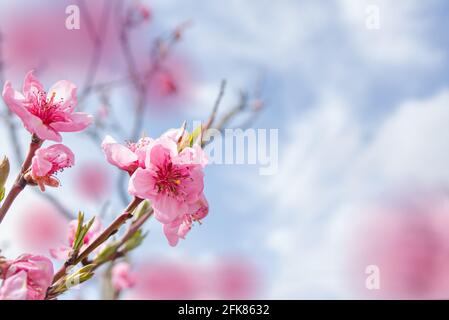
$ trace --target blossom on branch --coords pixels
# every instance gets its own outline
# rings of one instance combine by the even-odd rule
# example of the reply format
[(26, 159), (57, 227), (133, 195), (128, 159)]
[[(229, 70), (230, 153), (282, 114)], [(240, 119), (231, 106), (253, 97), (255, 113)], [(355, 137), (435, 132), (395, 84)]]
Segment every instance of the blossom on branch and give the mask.
[(182, 214), (188, 212), (189, 206), (193, 204), (200, 199), (204, 186), (204, 175), (202, 166), (198, 164), (186, 162), (187, 157), (183, 155), (188, 149), (178, 152), (178, 145), (170, 139), (164, 137), (157, 140), (147, 152), (145, 162), (145, 169), (139, 167), (131, 177), (128, 190), (131, 195), (150, 200), (155, 211), (155, 216), (161, 223), (169, 223), (175, 220)]
[(28, 182), (38, 184), (42, 192), (45, 191), (45, 186), (58, 187), (60, 182), (54, 176), (56, 173), (74, 165), (74, 154), (69, 148), (61, 144), (56, 144), (46, 148), (41, 148), (37, 150), (32, 160), (31, 169), (27, 175)]
[(131, 175), (138, 167), (145, 168), (145, 163), (146, 151), (153, 140), (147, 137), (140, 138), (136, 143), (128, 143), (127, 145), (123, 145), (117, 142), (110, 136), (106, 136), (102, 143), (102, 148), (104, 152), (109, 163), (123, 170), (128, 171)]
[(32, 70), (26, 74), (23, 87), (22, 93), (15, 91), (9, 81), (5, 83), (2, 96), (9, 109), (21, 119), (25, 127), (30, 133), (35, 134), (42, 140), (50, 140), (58, 142), (63, 141), (60, 132), (73, 132), (82, 131), (93, 122), (93, 117), (87, 114), (79, 112), (74, 112), (77, 103), (76, 90), (76, 86), (71, 82), (64, 80), (60, 80), (51, 87), (48, 93), (44, 91), (42, 84), (34, 76)]

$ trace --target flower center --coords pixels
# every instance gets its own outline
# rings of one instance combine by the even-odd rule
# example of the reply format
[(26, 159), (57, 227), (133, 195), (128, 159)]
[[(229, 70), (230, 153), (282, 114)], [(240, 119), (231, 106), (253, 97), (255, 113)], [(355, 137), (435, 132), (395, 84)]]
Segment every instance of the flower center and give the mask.
[(59, 172), (65, 171), (64, 170), (64, 169), (71, 166), (71, 165), (70, 161), (68, 157), (64, 155), (55, 155), (57, 156), (49, 157), (47, 160), (52, 163), (52, 167), (48, 175), (53, 175)]
[(170, 161), (165, 161), (163, 165), (157, 167), (156, 174), (156, 187), (158, 192), (165, 192), (170, 194), (174, 196), (178, 195), (180, 191), (180, 187), (184, 179), (188, 178), (189, 174), (185, 169), (182, 169), (176, 166)]
[(46, 125), (50, 124), (54, 122), (65, 122), (66, 118), (64, 110), (62, 110), (61, 105), (63, 101), (55, 102), (54, 100), (56, 93), (53, 92), (49, 100), (47, 100), (47, 94), (43, 91), (39, 91), (39, 92), (34, 94), (34, 95), (26, 104), (28, 111), (42, 120), (42, 122)]

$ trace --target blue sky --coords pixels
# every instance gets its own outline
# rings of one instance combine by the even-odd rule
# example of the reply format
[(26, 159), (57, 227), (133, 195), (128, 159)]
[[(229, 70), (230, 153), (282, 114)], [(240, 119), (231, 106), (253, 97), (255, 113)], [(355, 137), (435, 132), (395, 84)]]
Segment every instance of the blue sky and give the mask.
[[(261, 74), (264, 80), (262, 90), (268, 105), (254, 127), (279, 129), (279, 173), (273, 176), (260, 176), (254, 166), (212, 166), (207, 169), (206, 191), (211, 207), (210, 216), (175, 249), (168, 247), (158, 225), (152, 223), (145, 248), (140, 249), (146, 257), (167, 256), (177, 258), (210, 260), (227, 254), (244, 256), (255, 263), (263, 274), (261, 298), (343, 298), (355, 295), (347, 287), (341, 274), (346, 251), (340, 244), (360, 206), (410, 185), (419, 186), (448, 185), (449, 177), (446, 167), (449, 162), (449, 127), (448, 42), (445, 32), (448, 28), (449, 5), (444, 0), (416, 1), (359, 0), (317, 1), (284, 0), (278, 1), (258, 0), (238, 1), (148, 0), (154, 12), (155, 23), (162, 31), (190, 18), (194, 22), (179, 49), (187, 53), (195, 65), (198, 86), (188, 110), (162, 118), (150, 119), (145, 129), (152, 135), (157, 135), (169, 127), (175, 127), (185, 119), (194, 120), (207, 117), (218, 90), (220, 79), (227, 78), (228, 86), (223, 106), (231, 104), (238, 89), (252, 86)], [(365, 25), (367, 5), (378, 5), (380, 16), (380, 30), (368, 30)], [(93, 145), (86, 146), (74, 138), (68, 138), (82, 155), (97, 152), (97, 159), (103, 159)], [(79, 202), (66, 190), (67, 202), (76, 206)], [(83, 203), (84, 210), (97, 210)], [(118, 97), (118, 101), (126, 101), (126, 97)]]

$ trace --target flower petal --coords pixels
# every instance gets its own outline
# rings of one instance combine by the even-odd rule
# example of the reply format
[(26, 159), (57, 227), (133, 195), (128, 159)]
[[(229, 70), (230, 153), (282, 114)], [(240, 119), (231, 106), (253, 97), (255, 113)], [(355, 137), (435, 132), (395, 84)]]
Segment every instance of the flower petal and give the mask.
[(4, 86), (2, 95), (5, 102), (9, 109), (14, 113), (19, 116), (23, 123), (26, 129), (31, 133), (35, 133), (42, 139), (46, 139), (58, 141), (58, 135), (54, 132), (46, 127), (45, 127), (40, 118), (36, 117), (27, 110), (23, 104), (24, 103), (24, 99), (23, 95), (13, 89), (10, 82), (8, 80)]
[(157, 220), (163, 223), (169, 223), (177, 219), (181, 215), (187, 212), (189, 206), (184, 202), (177, 200), (177, 199), (166, 194), (159, 194), (156, 200), (153, 201), (153, 207), (155, 212), (154, 213)]
[(138, 159), (137, 155), (128, 148), (118, 143), (110, 136), (106, 136), (102, 143), (102, 148), (106, 156), (108, 162), (113, 165), (118, 167), (124, 170), (128, 170)]
[(0, 300), (26, 300), (28, 291), (27, 284), (27, 274), (25, 271), (21, 271), (5, 279), (0, 289)]
[(43, 177), (45, 176), (51, 171), (52, 167), (52, 163), (46, 159), (45, 154), (45, 149), (38, 149), (35, 154), (35, 155), (32, 160), (32, 166), (31, 164), (32, 172), (32, 173), (34, 177)]
[(31, 70), (26, 75), (24, 81), (23, 88), (23, 92), (25, 96), (27, 99), (32, 98), (36, 98), (38, 95), (43, 93), (44, 91), (43, 85), (40, 82), (34, 75), (33, 72), (35, 71)]
[(61, 142), (62, 138), (60, 134), (51, 128), (43, 124), (41, 120), (37, 118), (36, 119), (36, 120), (28, 124), (24, 123), (26, 128), (32, 133), (35, 133), (40, 139), (45, 140), (49, 140), (57, 142)]
[(191, 167), (190, 172), (189, 179), (184, 179), (181, 186), (186, 195), (185, 200), (190, 203), (196, 202), (198, 200), (204, 189), (204, 173), (200, 165), (196, 165), (190, 166), (186, 166)]
[(88, 127), (93, 121), (93, 117), (92, 116), (85, 113), (73, 113), (69, 115), (68, 116), (68, 121), (60, 122), (54, 122), (50, 124), (51, 128), (52, 128), (57, 131), (62, 132), (76, 132), (81, 131)]
[(154, 199), (157, 193), (155, 189), (155, 183), (153, 173), (151, 170), (146, 169), (138, 168), (131, 177), (129, 183), (128, 192), (132, 195), (145, 199), (150, 199), (150, 200)]
[(60, 246), (60, 247), (49, 249), (50, 253), (53, 258), (64, 261), (68, 259), (70, 254), (72, 250), (70, 247), (66, 246)]
[(176, 246), (179, 240), (178, 232), (179, 226), (178, 224), (170, 223), (168, 224), (164, 224), (163, 227), (163, 231), (169, 243), (172, 247)]
[(76, 95), (77, 91), (77, 87), (72, 83), (66, 80), (60, 80), (53, 85), (49, 90), (47, 97), (47, 101), (53, 98), (54, 103), (61, 103), (61, 108), (73, 111), (77, 104), (77, 97)]

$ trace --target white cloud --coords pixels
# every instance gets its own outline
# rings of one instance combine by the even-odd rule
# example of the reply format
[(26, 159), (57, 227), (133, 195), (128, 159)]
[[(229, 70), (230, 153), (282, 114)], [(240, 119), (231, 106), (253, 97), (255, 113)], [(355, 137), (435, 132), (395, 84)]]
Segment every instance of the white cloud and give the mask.
[[(359, 1), (349, 0), (340, 0), (339, 5), (346, 30), (353, 35), (353, 39), (360, 54), (372, 62), (384, 63), (398, 65), (402, 65), (413, 64), (426, 67), (433, 66), (442, 61), (442, 52), (438, 52), (426, 40), (425, 33), (430, 21), (423, 17), (423, 12), (433, 3), (414, 0), (399, 1), (379, 0), (363, 0)], [(379, 30), (369, 30), (366, 26), (366, 20), (370, 13), (366, 8), (375, 6), (378, 10), (379, 16)]]
[(289, 143), (281, 153), (280, 173), (273, 180), (267, 193), (271, 195), (274, 203), (269, 219), (270, 229), (266, 243), (277, 255), (278, 270), (273, 280), (273, 296), (278, 297), (310, 297), (310, 290), (319, 290), (321, 297), (347, 297), (349, 293), (341, 276), (345, 252), (340, 246), (346, 231), (351, 227), (356, 207), (385, 193), (402, 190), (404, 186), (413, 187), (449, 184), (449, 174), (445, 173), (449, 159), (449, 129), (447, 125), (449, 118), (449, 90), (445, 90), (423, 101), (411, 101), (402, 103), (371, 135), (352, 114), (351, 109), (343, 101), (330, 97), (323, 100), (306, 118), (300, 119), (286, 139)]

